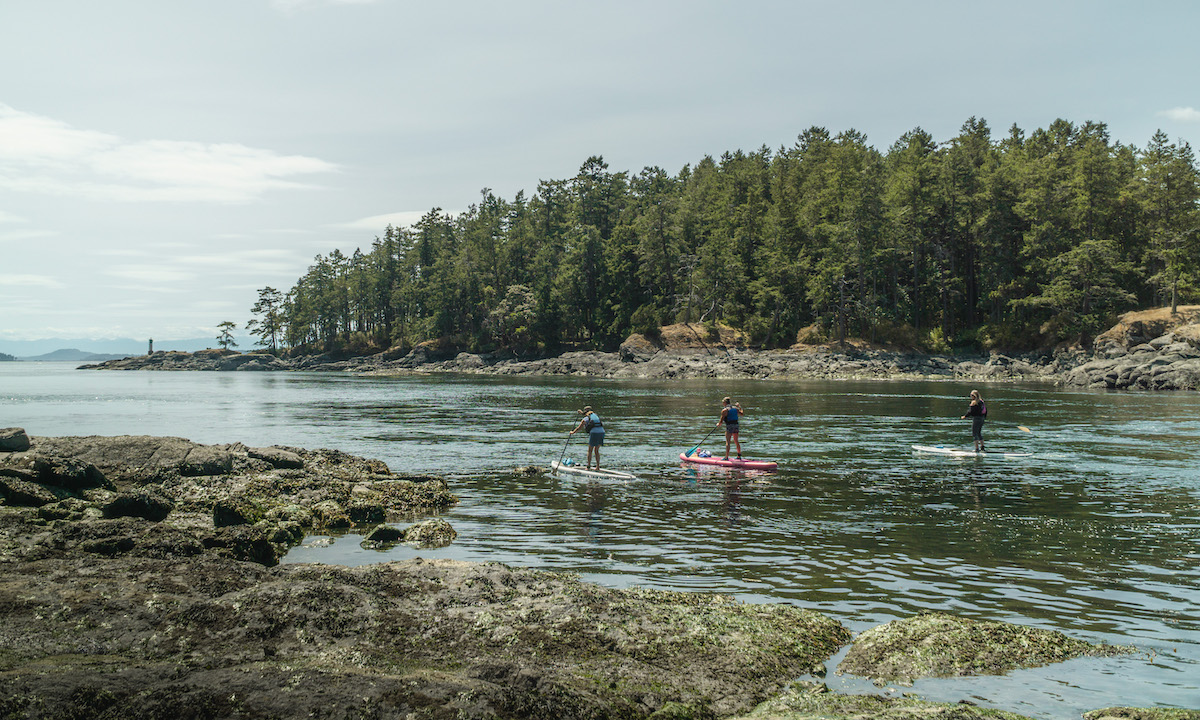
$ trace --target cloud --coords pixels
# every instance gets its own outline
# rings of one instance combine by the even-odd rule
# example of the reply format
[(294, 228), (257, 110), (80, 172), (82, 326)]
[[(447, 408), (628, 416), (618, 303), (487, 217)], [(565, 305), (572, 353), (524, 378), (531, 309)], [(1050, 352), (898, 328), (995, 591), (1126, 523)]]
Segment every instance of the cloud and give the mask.
[(0, 232), (0, 242), (15, 242), (33, 240), (39, 240), (44, 238), (57, 236), (59, 233), (47, 230), (29, 230), (17, 230), (5, 232)]
[(288, 14), (305, 7), (317, 5), (363, 5), (376, 3), (379, 0), (271, 0), (271, 6), (278, 10)]
[(28, 219), (0, 210), (0, 224), (9, 223), (24, 223), (28, 222)]
[(35, 287), (55, 289), (62, 288), (63, 284), (55, 278), (49, 276), (25, 274), (11, 274), (7, 275), (0, 275), (0, 287)]
[(230, 276), (250, 275), (260, 277), (266, 275), (295, 274), (303, 265), (303, 255), (291, 249), (247, 249), (218, 253), (220, 254), (182, 256), (177, 261), (191, 268), (209, 268), (223, 271)]
[[(373, 231), (377, 232), (383, 230), (389, 225), (396, 227), (405, 227), (414, 225), (430, 211), (424, 210), (422, 211), (403, 211), (371, 216), (348, 222), (334, 225), (333, 227), (349, 229)], [(445, 215), (456, 215), (460, 211), (441, 211)]]
[[(162, 283), (181, 283), (195, 278), (195, 274), (181, 268), (173, 269), (158, 265), (133, 264), (107, 268), (102, 271), (104, 274), (138, 283), (137, 290), (143, 290)], [(165, 286), (159, 288), (166, 290)]]
[(1158, 115), (1166, 117), (1171, 120), (1179, 122), (1200, 122), (1200, 111), (1191, 107), (1177, 107), (1175, 108), (1159, 112)]
[(112, 134), (74, 128), (64, 122), (28, 113), (0, 103), (0, 188), (25, 192), (133, 202), (158, 201), (241, 203), (251, 201), (271, 190), (306, 187), (292, 177), (337, 171), (337, 166), (319, 159), (296, 155), (281, 155), (269, 150), (228, 143), (213, 144), (170, 140), (129, 141)]

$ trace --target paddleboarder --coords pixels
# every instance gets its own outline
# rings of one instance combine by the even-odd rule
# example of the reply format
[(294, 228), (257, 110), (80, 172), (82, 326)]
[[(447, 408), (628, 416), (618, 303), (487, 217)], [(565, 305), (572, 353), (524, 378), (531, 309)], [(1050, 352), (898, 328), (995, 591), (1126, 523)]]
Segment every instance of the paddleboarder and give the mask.
[(582, 416), (579, 424), (568, 434), (573, 435), (582, 428), (588, 432), (588, 451), (585, 469), (591, 469), (593, 453), (595, 457), (595, 469), (600, 471), (600, 448), (604, 443), (605, 431), (601, 419), (593, 410), (591, 406), (586, 406), (578, 411)]
[(972, 434), (974, 442), (975, 452), (985, 452), (984, 447), (984, 441), (982, 435), (982, 430), (987, 414), (987, 407), (978, 390), (970, 390), (970, 400), (966, 414), (962, 415), (960, 419), (972, 418)]
[(716, 427), (724, 423), (726, 428), (725, 437), (725, 451), (724, 460), (728, 460), (731, 441), (735, 444), (737, 452), (737, 459), (742, 459), (739, 432), (739, 423), (740, 417), (743, 412), (739, 402), (731, 404), (731, 398), (727, 396), (722, 401), (723, 406)]

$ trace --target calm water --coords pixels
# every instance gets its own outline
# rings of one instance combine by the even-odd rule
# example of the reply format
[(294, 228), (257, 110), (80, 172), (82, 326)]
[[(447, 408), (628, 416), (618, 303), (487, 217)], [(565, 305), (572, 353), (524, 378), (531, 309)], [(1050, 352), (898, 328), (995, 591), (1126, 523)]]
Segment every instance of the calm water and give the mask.
[[(198, 442), (329, 447), (384, 460), (396, 471), (447, 473), (462, 502), (445, 516), (460, 534), (454, 546), (438, 550), (363, 551), (358, 536), (312, 537), (286, 561), (360, 564), (422, 555), (574, 571), (598, 584), (728, 592), (748, 601), (786, 602), (826, 612), (856, 631), (928, 608), (1055, 629), (1089, 640), (1136, 645), (1143, 653), (1119, 659), (1084, 659), (995, 678), (923, 681), (908, 690), (932, 700), (968, 700), (1041, 718), (1076, 718), (1085, 710), (1111, 705), (1200, 707), (1200, 395), (1070, 392), (1047, 386), (975, 385), (947, 382), (622, 381), (451, 377), (370, 378), (321, 374), (85, 372), (63, 364), (0, 363), (0, 426), (23, 426), (33, 435), (175, 434)], [(595, 405), (609, 429), (604, 464), (639, 473), (640, 481), (597, 483), (518, 475), (513, 468), (557, 460), (579, 405)], [(748, 412), (742, 426), (748, 456), (777, 459), (782, 469), (768, 476), (680, 467), (678, 452), (698, 443), (715, 421), (722, 395), (739, 398)], [(978, 387), (989, 402), (988, 444), (1033, 452), (1031, 459), (958, 459), (913, 455), (910, 444), (969, 444), (969, 425), (960, 419), (970, 387)], [(829, 676), (830, 687), (851, 692), (880, 692), (855, 678)], [(583, 441), (576, 435), (565, 454), (583, 462)]]

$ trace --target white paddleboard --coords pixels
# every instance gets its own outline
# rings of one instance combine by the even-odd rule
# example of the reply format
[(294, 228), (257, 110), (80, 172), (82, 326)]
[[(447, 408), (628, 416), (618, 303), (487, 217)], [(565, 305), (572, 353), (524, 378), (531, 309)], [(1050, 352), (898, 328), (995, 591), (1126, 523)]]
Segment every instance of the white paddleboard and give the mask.
[(1001, 451), (991, 451), (977, 452), (941, 446), (911, 445), (912, 449), (918, 452), (958, 457), (995, 457), (1008, 458), (1031, 457), (1032, 453), (1023, 452)]
[(626, 472), (605, 469), (595, 470), (587, 469), (583, 466), (562, 464), (558, 461), (551, 461), (551, 474), (558, 475), (572, 475), (596, 479), (621, 480), (634, 480), (638, 478), (634, 475)]

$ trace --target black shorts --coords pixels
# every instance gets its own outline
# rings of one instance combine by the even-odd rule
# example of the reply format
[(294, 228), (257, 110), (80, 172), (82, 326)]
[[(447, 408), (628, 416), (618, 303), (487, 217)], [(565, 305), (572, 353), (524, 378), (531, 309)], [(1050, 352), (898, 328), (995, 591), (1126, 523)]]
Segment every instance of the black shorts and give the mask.
[(736, 423), (730, 424), (726, 422), (726, 434), (739, 434), (739, 425)]

